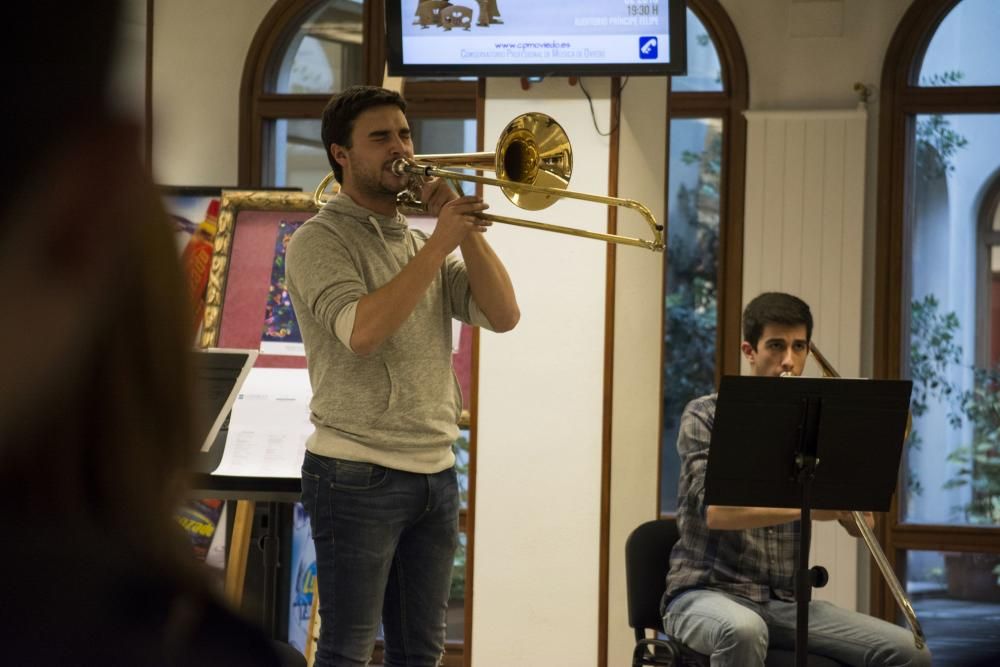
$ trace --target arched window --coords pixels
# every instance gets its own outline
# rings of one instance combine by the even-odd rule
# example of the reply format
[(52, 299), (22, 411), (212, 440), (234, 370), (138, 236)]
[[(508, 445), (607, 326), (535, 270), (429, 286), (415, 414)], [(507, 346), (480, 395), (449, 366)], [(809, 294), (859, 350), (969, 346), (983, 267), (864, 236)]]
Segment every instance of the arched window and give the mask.
[(746, 60), (737, 33), (718, 0), (689, 0), (687, 12), (688, 75), (672, 78), (668, 107), (670, 120), (668, 178), (668, 252), (665, 281), (664, 401), (661, 452), (660, 513), (672, 514), (676, 508), (679, 467), (676, 441), (679, 418), (687, 401), (712, 391), (722, 373), (738, 373), (741, 303), (743, 200), (746, 128), (742, 113), (747, 107), (748, 96)]
[[(325, 150), (319, 139), (321, 113), (331, 95), (355, 84), (382, 85), (384, 69), (384, 4), (359, 0), (277, 0), (259, 27), (250, 48), (243, 76), (241, 91), (239, 182), (243, 186), (298, 187), (310, 192), (330, 169)], [(426, 153), (474, 151), (476, 81), (403, 81), (402, 91), (408, 102), (407, 115), (411, 123), (417, 150)]]
[(286, 0), (276, 2), (260, 25), (252, 43), (244, 70), (241, 92), (239, 182), (243, 186), (298, 187), (310, 192), (329, 170), (325, 151), (319, 139), (320, 117), (329, 96), (351, 85), (368, 82), (371, 57), (364, 39), (366, 29), (376, 18), (361, 0)]
[[(894, 509), (880, 526), (886, 549), (913, 599), (918, 616), (934, 611), (924, 626), (937, 662), (960, 665), (981, 655), (995, 639), (979, 604), (1000, 599), (997, 573), (1000, 562), (1000, 371), (994, 341), (1000, 328), (1000, 249), (1000, 224), (996, 221), (1000, 184), (1000, 74), (996, 69), (1000, 8), (991, 0), (931, 0), (913, 4), (901, 21), (888, 49), (883, 72), (880, 120), (875, 345), (875, 370), (880, 377), (905, 377), (913, 380), (913, 427), (906, 447)], [(884, 584), (877, 581), (873, 597), (875, 613), (892, 620), (897, 615)], [(948, 618), (969, 620), (950, 626)]]

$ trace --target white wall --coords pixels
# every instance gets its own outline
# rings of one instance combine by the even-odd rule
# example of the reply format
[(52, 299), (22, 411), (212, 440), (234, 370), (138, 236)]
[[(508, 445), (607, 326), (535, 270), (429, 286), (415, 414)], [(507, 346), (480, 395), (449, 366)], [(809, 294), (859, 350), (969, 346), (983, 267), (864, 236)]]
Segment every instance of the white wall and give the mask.
[[(593, 665), (597, 652), (603, 399), (605, 296), (605, 246), (589, 240), (496, 224), (489, 240), (505, 263), (517, 290), (522, 317), (515, 331), (499, 336), (483, 332), (480, 339), (478, 442), (472, 657), (475, 667), (507, 667), (511, 665)], [(585, 97), (565, 79), (549, 79), (524, 92), (515, 78), (488, 81), (484, 130), (490, 144), (513, 117), (526, 111), (545, 111), (563, 126), (573, 143), (574, 168), (571, 189), (589, 192), (607, 192), (609, 140), (596, 134)], [(608, 215), (602, 206), (564, 199), (545, 211), (531, 213), (512, 207), (494, 187), (484, 194), (494, 213), (604, 231)], [(610, 86), (607, 79), (589, 81), (599, 127), (608, 128)]]
[[(491, 241), (513, 276), (523, 315), (517, 330), (501, 336), (482, 333), (479, 368), (479, 413), (473, 630), (473, 665), (596, 664), (599, 604), (600, 517), (604, 382), (605, 245), (594, 241), (500, 226), (491, 229)], [(627, 623), (624, 565), (624, 539), (637, 524), (656, 516), (659, 424), (663, 254), (621, 245), (616, 250), (614, 361), (608, 596), (608, 665), (620, 664), (631, 652), (633, 637)], [(488, 82), (485, 133), (491, 142), (510, 119), (524, 110), (545, 110), (564, 126), (573, 145), (575, 167), (571, 190), (607, 194), (608, 139), (598, 134), (581, 90), (555, 78), (523, 92), (515, 81), (497, 80)], [(638, 77), (627, 84), (621, 121), (619, 195), (646, 203), (661, 223), (664, 219), (666, 79)], [(528, 214), (509, 205), (498, 193), (486, 193), (494, 212), (604, 232), (607, 207), (565, 200), (543, 212)], [(606, 132), (610, 126), (607, 78), (584, 80), (595, 100), (597, 127)], [(641, 216), (620, 208), (617, 233), (628, 237), (653, 238)], [(552, 642), (553, 636), (574, 636), (573, 642)]]
[(175, 185), (236, 185), (238, 173), (239, 92), (244, 65), (250, 44), (258, 26), (272, 5), (274, 0), (163, 0), (154, 3), (152, 88), (153, 92), (153, 176), (157, 183)]
[[(660, 394), (662, 355), (663, 284), (665, 254), (623, 246), (616, 249), (615, 316), (615, 339), (613, 367), (611, 489), (609, 540), (608, 616), (608, 665), (625, 664), (635, 638), (627, 622), (624, 546), (629, 533), (642, 522), (656, 517), (658, 501)], [(663, 122), (667, 112), (667, 79), (637, 76), (631, 79), (623, 92), (619, 145), (618, 197), (637, 199), (647, 205), (661, 225), (666, 220), (665, 199), (667, 124)], [(623, 209), (618, 216), (618, 234), (631, 237), (652, 238), (642, 217)]]

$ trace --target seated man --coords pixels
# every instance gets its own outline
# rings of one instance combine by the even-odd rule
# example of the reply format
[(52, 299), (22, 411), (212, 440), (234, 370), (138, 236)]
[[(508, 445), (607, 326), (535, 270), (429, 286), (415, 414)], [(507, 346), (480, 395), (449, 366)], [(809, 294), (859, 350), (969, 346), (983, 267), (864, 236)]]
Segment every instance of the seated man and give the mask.
[[(799, 509), (717, 506), (704, 506), (704, 483), (717, 397), (716, 393), (693, 400), (683, 412), (677, 444), (681, 462), (677, 517), (680, 538), (672, 550), (666, 591), (662, 605), (665, 632), (700, 653), (710, 656), (712, 667), (724, 665), (744, 666), (763, 665), (769, 647), (794, 649), (796, 613), (794, 581), (799, 541)], [(917, 650), (909, 630), (861, 613), (840, 608), (825, 601), (811, 601), (809, 609), (809, 651), (849, 665), (931, 665), (928, 650)], [(743, 312), (743, 341), (740, 347), (755, 376), (801, 375), (807, 357), (813, 322), (808, 304), (790, 294), (765, 292), (751, 301)], [(850, 512), (814, 510), (811, 518), (822, 521), (837, 520), (854, 535)]]

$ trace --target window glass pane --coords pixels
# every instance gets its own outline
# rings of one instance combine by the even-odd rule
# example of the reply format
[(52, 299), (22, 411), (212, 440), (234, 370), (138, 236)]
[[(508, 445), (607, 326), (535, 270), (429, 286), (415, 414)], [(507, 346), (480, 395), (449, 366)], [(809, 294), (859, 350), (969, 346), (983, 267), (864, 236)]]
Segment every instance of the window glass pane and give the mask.
[(457, 119), (423, 118), (408, 118), (413, 138), (414, 149), (417, 154), (462, 153), (475, 152), (476, 142), (476, 121), (472, 119)]
[[(272, 153), (274, 159), (272, 176), (264, 185), (278, 187), (297, 187), (310, 193), (331, 169), (321, 139), (321, 121), (317, 119), (280, 119), (274, 122)], [(474, 119), (451, 119), (418, 118), (409, 120), (417, 153), (467, 153), (476, 151), (476, 124)], [(459, 185), (467, 193), (474, 193), (474, 184), (460, 181)]]
[(1000, 4), (995, 0), (963, 0), (944, 19), (931, 40), (922, 64), (918, 83), (923, 86), (1000, 86), (1000, 70), (995, 66), (1000, 59), (1000, 44), (996, 37), (1000, 32)]
[[(414, 142), (414, 150), (416, 154), (437, 154), (470, 153), (476, 151), (476, 121), (472, 119), (409, 118), (409, 122)], [(475, 184), (461, 181), (453, 183), (466, 194), (475, 194)]]
[(330, 170), (330, 165), (323, 147), (321, 137), (321, 121), (317, 119), (278, 119), (274, 124), (272, 153), (273, 157), (273, 175), (265, 185), (280, 187), (296, 187), (305, 192), (312, 192)]
[(710, 92), (723, 90), (721, 66), (716, 48), (705, 27), (689, 8), (686, 12), (687, 46), (687, 61), (688, 73), (684, 77), (671, 77), (671, 89), (675, 92)]
[(912, 404), (913, 426), (906, 448), (902, 490), (903, 521), (926, 523), (987, 525), (1000, 525), (1000, 367), (989, 355), (989, 312), (976, 312), (991, 301), (979, 293), (991, 283), (990, 267), (979, 260), (977, 236), (982, 204), (980, 195), (990, 178), (1000, 167), (1000, 155), (994, 150), (1000, 135), (1000, 115), (930, 115), (916, 116), (916, 149), (912, 164), (910, 201), (912, 238), (910, 264), (911, 290), (908, 314), (910, 335), (907, 363), (914, 384)]
[(309, 16), (302, 24), (290, 42), (281, 60), (274, 92), (289, 94), (332, 93), (345, 89), (351, 85), (364, 83), (362, 38), (363, 32), (361, 0), (330, 0)]
[[(997, 581), (1000, 565), (1000, 554), (917, 551), (908, 551), (906, 557), (906, 590), (925, 635), (936, 665), (999, 664), (986, 662), (986, 658), (996, 658), (1000, 649), (1000, 586)], [(880, 576), (876, 570), (872, 577)]]
[(664, 418), (661, 481), (661, 512), (674, 512), (676, 508), (679, 465), (676, 444), (680, 416), (687, 402), (697, 397), (714, 391), (715, 351), (717, 321), (720, 178), (722, 167), (722, 121), (718, 119), (678, 119), (670, 122), (669, 202), (670, 222), (669, 226), (665, 318), (664, 380)]

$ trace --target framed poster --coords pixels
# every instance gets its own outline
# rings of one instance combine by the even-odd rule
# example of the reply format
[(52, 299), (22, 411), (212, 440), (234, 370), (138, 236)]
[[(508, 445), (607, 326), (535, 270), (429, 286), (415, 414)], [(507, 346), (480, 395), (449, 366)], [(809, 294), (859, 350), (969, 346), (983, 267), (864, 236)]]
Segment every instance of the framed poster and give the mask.
[(200, 346), (259, 350), (256, 368), (306, 368), (301, 338), (285, 285), (284, 270), (285, 249), (292, 233), (316, 211), (311, 195), (299, 192), (275, 191), (223, 191), (207, 295)]

